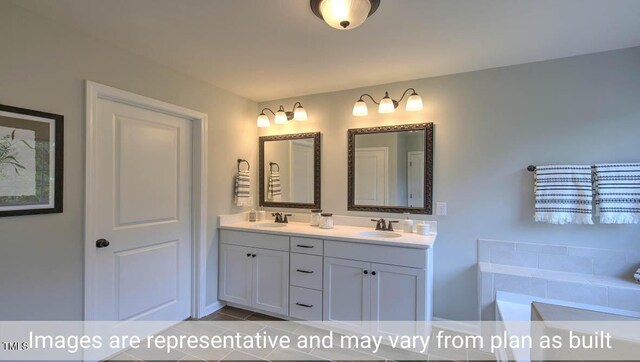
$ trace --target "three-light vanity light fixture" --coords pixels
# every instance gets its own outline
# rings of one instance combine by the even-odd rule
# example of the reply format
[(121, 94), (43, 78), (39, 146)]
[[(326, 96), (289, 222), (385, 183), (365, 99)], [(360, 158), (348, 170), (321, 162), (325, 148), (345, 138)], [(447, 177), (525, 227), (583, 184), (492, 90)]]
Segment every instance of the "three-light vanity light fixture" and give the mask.
[(366, 93), (361, 95), (354, 105), (352, 114), (355, 116), (368, 116), (368, 109), (363, 97), (367, 96), (376, 104), (378, 105), (378, 113), (393, 113), (401, 102), (410, 90), (412, 92), (407, 100), (406, 107), (406, 111), (417, 111), (423, 109), (422, 99), (413, 88), (407, 88), (404, 92), (399, 100), (393, 100), (386, 91), (384, 96), (379, 103), (370, 95)]
[(307, 115), (306, 111), (302, 106), (300, 102), (296, 102), (293, 107), (291, 111), (285, 111), (284, 107), (280, 105), (278, 110), (275, 112), (269, 108), (264, 108), (261, 112), (257, 119), (257, 127), (262, 128), (270, 126), (270, 121), (268, 117), (264, 112), (267, 111), (271, 112), (274, 116), (274, 124), (286, 124), (289, 120), (300, 121), (307, 121)]

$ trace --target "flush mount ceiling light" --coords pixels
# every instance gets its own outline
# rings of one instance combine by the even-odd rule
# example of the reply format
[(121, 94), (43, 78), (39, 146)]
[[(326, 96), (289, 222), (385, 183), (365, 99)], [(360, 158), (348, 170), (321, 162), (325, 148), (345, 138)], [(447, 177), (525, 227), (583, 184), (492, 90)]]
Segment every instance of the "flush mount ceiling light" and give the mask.
[(364, 116), (368, 115), (368, 109), (363, 97), (367, 96), (376, 104), (378, 105), (378, 113), (393, 113), (399, 104), (410, 90), (412, 92), (407, 101), (406, 108), (407, 111), (417, 111), (423, 109), (422, 99), (413, 88), (409, 88), (402, 93), (402, 97), (397, 101), (390, 98), (387, 91), (379, 103), (369, 94), (362, 94), (357, 102), (355, 102), (353, 109), (353, 116)]
[(325, 21), (328, 25), (336, 29), (343, 30), (349, 30), (357, 27), (362, 24), (365, 20), (375, 12), (379, 6), (381, 0), (310, 0), (311, 8), (314, 14)]
[(274, 124), (286, 124), (289, 120), (302, 121), (307, 121), (307, 115), (306, 111), (302, 106), (300, 102), (296, 102), (293, 107), (292, 111), (285, 111), (284, 107), (280, 105), (278, 110), (275, 112), (268, 108), (264, 108), (259, 115), (257, 119), (257, 127), (262, 128), (270, 126), (270, 121), (268, 117), (264, 112), (267, 111), (271, 112), (274, 116)]

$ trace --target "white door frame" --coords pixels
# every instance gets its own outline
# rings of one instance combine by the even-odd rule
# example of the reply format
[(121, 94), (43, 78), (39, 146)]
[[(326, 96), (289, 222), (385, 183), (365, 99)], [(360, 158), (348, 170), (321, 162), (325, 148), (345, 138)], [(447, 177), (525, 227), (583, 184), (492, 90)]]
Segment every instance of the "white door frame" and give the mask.
[(196, 318), (202, 317), (206, 306), (206, 258), (207, 242), (206, 238), (207, 206), (207, 156), (208, 134), (208, 116), (202, 113), (93, 82), (87, 80), (85, 85), (86, 115), (85, 203), (85, 210), (84, 235), (85, 239), (84, 312), (84, 320), (94, 320), (95, 305), (93, 280), (95, 275), (94, 269), (96, 257), (95, 241), (99, 238), (95, 231), (96, 226), (94, 197), (96, 190), (95, 170), (96, 146), (96, 109), (99, 98), (166, 114), (193, 121), (192, 162), (192, 228), (191, 317)]

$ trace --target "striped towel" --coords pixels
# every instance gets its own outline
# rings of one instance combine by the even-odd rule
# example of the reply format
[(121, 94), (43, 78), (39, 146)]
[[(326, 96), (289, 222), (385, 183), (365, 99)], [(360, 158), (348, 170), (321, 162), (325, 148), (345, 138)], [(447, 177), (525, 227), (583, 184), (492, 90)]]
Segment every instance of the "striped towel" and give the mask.
[(595, 183), (596, 193), (596, 211), (600, 218), (600, 223), (607, 224), (636, 224), (640, 222), (640, 163), (630, 163), (628, 164), (599, 164), (595, 166), (596, 179)]
[(269, 176), (268, 183), (268, 190), (267, 195), (269, 200), (276, 202), (281, 201), (281, 189), (280, 176), (279, 172), (271, 172)]
[(556, 224), (593, 224), (592, 217), (592, 200), (593, 196), (591, 167), (587, 165), (550, 165), (548, 166), (537, 166), (535, 173), (535, 221)]
[(237, 206), (251, 206), (252, 200), (250, 194), (250, 171), (238, 171), (235, 181), (235, 202)]

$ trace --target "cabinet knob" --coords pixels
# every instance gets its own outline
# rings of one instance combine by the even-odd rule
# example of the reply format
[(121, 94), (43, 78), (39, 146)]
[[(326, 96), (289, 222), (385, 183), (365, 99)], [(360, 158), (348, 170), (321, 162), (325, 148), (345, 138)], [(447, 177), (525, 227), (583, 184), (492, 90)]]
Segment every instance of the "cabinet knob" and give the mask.
[(373, 270), (371, 274), (375, 276), (376, 274), (375, 270), (374, 272)]
[(256, 254), (254, 254), (250, 255), (254, 258), (256, 257)]
[(251, 253), (247, 253), (246, 256), (249, 257), (251, 256)]
[(369, 271), (365, 270), (362, 272), (366, 275), (369, 273), (367, 272)]

